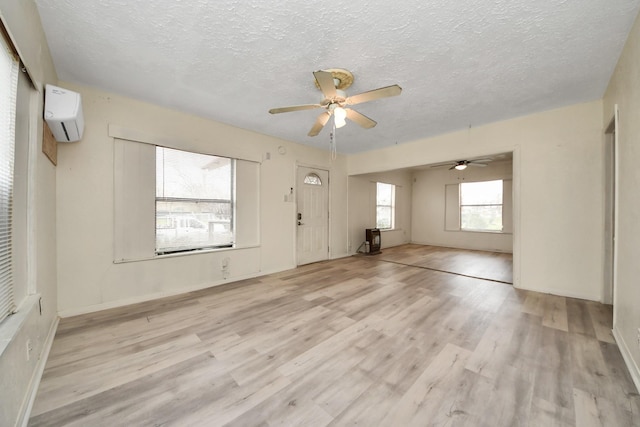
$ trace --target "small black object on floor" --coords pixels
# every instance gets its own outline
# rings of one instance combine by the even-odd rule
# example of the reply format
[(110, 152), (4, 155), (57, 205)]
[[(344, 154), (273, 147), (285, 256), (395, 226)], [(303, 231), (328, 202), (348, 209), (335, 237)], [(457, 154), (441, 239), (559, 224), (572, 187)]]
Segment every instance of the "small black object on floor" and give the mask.
[(368, 244), (368, 249), (364, 252), (368, 255), (375, 255), (381, 253), (381, 237), (380, 230), (376, 228), (371, 229), (366, 229), (365, 235), (365, 239)]

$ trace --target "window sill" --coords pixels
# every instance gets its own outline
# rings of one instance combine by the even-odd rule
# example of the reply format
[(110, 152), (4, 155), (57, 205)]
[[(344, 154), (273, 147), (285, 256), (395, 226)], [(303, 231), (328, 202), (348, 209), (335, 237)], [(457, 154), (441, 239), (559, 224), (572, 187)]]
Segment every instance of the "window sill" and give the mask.
[(494, 234), (499, 234), (510, 235), (514, 233), (510, 232), (499, 231), (483, 230), (477, 230), (461, 229), (459, 230), (445, 230), (448, 231), (464, 232), (471, 233)]
[(128, 259), (114, 260), (113, 263), (116, 264), (121, 264), (135, 262), (148, 261), (171, 258), (188, 256), (201, 255), (223, 252), (258, 248), (261, 246), (257, 244), (253, 245), (230, 247), (198, 250), (181, 252), (159, 255), (155, 255), (151, 256), (132, 259)]
[(4, 319), (0, 325), (0, 358), (4, 353), (5, 351), (13, 341), (24, 325), (27, 319), (33, 310), (38, 308), (38, 303), (40, 299), (40, 294), (35, 294), (27, 297), (21, 304), (16, 312), (12, 315)]

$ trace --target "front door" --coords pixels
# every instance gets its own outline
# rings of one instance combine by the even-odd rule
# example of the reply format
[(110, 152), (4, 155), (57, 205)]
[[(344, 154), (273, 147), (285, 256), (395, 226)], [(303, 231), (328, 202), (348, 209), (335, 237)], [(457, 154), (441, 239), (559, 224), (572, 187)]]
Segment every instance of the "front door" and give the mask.
[(328, 259), (329, 250), (328, 243), (328, 219), (329, 215), (328, 204), (328, 171), (320, 169), (304, 167), (298, 167), (297, 174), (297, 264), (301, 265)]

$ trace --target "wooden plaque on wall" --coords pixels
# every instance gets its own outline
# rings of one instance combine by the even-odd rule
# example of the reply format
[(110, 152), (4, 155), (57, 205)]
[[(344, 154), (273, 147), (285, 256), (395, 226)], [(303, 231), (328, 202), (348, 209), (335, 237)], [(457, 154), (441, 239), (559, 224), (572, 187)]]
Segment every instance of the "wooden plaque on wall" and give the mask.
[(43, 121), (43, 134), (42, 151), (49, 159), (54, 165), (57, 165), (57, 142), (54, 137), (46, 122), (47, 121)]

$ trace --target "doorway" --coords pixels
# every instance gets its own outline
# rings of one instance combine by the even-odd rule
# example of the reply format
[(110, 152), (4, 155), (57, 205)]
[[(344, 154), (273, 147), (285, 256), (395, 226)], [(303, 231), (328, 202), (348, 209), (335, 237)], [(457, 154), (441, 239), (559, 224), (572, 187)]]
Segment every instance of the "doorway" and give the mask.
[(329, 229), (329, 194), (328, 190), (329, 180), (329, 171), (320, 169), (299, 166), (297, 170), (297, 218), (297, 244), (296, 248), (297, 266), (329, 259), (328, 233)]

